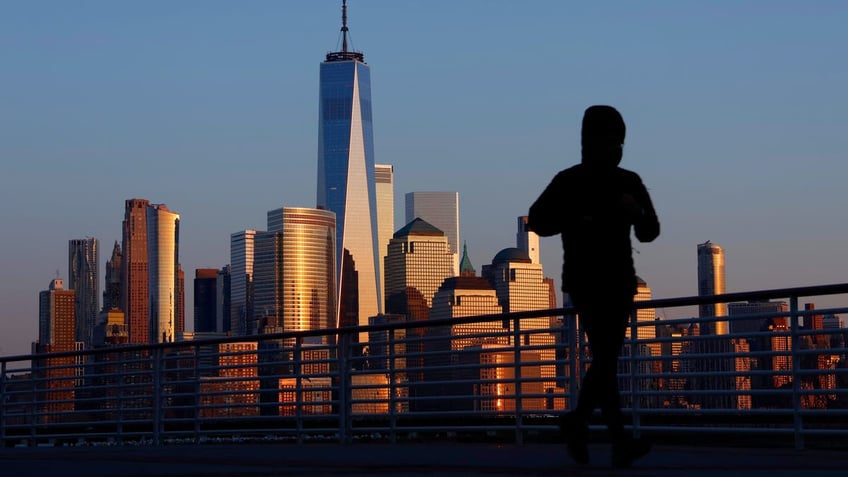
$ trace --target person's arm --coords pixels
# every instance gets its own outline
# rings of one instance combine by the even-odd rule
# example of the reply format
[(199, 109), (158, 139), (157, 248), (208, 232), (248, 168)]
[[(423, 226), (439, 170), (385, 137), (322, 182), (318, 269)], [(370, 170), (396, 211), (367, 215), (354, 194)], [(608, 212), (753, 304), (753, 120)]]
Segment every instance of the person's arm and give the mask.
[(656, 212), (654, 208), (648, 192), (643, 183), (639, 179), (638, 186), (634, 192), (633, 200), (637, 208), (633, 221), (635, 236), (641, 242), (650, 242), (657, 238), (660, 232), (660, 226)]
[(562, 232), (564, 199), (564, 186), (562, 183), (560, 172), (550, 183), (530, 208), (528, 216), (528, 227), (534, 232), (541, 236), (551, 236)]

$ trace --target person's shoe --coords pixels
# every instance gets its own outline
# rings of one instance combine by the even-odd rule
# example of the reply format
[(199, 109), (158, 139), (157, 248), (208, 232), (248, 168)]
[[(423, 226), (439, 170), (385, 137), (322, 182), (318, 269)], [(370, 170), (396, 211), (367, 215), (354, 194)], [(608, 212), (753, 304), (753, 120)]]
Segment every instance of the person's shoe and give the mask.
[(560, 429), (562, 436), (566, 439), (568, 453), (574, 462), (581, 465), (586, 465), (589, 461), (588, 441), (589, 433), (589, 428), (585, 421), (571, 411), (560, 418)]
[(628, 438), (613, 444), (612, 451), (612, 466), (616, 468), (628, 468), (638, 459), (649, 453), (651, 449), (651, 443), (641, 438)]

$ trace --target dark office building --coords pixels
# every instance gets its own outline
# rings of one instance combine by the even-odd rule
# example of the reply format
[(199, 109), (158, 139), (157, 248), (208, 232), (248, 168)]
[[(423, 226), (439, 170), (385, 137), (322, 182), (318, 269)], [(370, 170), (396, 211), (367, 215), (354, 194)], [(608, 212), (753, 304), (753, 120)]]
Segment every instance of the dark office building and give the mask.
[(210, 268), (204, 268), (200, 269), (196, 269), (196, 275), (194, 281), (194, 332), (213, 332), (220, 331), (216, 329), (217, 292), (218, 269)]

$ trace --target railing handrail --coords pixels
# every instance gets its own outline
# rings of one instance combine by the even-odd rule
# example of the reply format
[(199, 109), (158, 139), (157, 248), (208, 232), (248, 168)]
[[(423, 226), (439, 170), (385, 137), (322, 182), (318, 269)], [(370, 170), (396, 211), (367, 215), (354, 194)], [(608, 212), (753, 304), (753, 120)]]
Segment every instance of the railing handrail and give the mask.
[[(76, 356), (85, 356), (118, 351), (128, 352), (174, 348), (183, 348), (188, 344), (199, 346), (259, 340), (275, 340), (326, 336), (329, 331), (333, 334), (348, 335), (378, 331), (425, 328), (487, 322), (499, 319), (506, 321), (521, 319), (576, 314), (574, 307), (561, 307), (559, 308), (480, 315), (466, 317), (412, 321), (400, 323), (385, 323), (363, 326), (350, 326), (327, 330), (292, 331), (255, 335), (231, 336), (181, 341), (168, 343), (132, 344), (85, 350), (7, 356), (0, 356), (0, 362), (36, 360), (48, 357), (54, 358)], [(634, 303), (634, 309), (679, 307), (740, 301), (764, 300), (794, 296), (823, 296), (839, 294), (848, 294), (848, 283), (831, 284), (728, 293), (715, 295), (666, 298), (638, 301)]]

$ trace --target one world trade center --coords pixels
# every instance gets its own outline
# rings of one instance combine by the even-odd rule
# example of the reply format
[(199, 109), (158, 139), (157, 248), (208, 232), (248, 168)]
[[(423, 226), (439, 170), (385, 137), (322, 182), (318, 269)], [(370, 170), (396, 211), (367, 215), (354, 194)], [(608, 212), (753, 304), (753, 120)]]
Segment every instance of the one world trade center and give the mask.
[(336, 274), (338, 305), (337, 322), (340, 326), (353, 325), (367, 325), (369, 317), (381, 312), (381, 299), (378, 285), (380, 276), (377, 241), (377, 212), (375, 191), (370, 72), (361, 52), (349, 51), (346, 6), (344, 1), (342, 9), (342, 51), (328, 53), (320, 69), (318, 172), (317, 207), (336, 212)]

